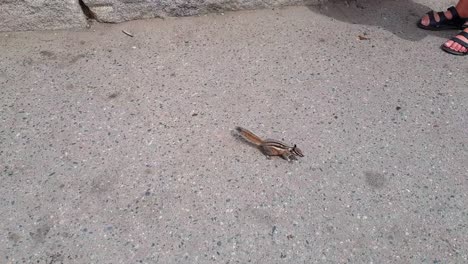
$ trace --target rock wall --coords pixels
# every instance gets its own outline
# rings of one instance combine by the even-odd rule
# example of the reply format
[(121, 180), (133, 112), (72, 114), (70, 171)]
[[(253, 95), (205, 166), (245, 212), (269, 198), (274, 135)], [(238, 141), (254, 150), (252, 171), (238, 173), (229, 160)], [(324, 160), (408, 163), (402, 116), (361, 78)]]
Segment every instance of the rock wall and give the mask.
[(255, 9), (278, 6), (312, 4), (316, 3), (320, 0), (83, 0), (86, 5), (90, 10), (95, 18), (101, 22), (121, 22), (135, 19), (174, 16), (189, 16), (207, 13), (251, 9)]
[(202, 14), (212, 12), (218, 12), (292, 5), (315, 4), (322, 0), (0, 0), (0, 31), (43, 30), (63, 29), (84, 27), (87, 25), (86, 17), (95, 19), (100, 22), (114, 23), (137, 19), (173, 16), (188, 16)]
[(0, 0), (0, 31), (44, 30), (63, 29), (71, 28), (84, 27), (87, 25), (86, 18), (79, 3), (79, 0)]

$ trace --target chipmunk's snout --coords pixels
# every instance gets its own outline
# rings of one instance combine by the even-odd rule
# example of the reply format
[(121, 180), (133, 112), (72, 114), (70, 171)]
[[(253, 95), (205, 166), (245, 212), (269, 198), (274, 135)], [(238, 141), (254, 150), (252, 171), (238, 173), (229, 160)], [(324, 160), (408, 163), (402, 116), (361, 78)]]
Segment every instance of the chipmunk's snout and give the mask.
[(296, 155), (301, 157), (305, 157), (304, 156), (302, 152), (297, 146), (296, 144), (295, 144), (292, 149), (291, 151)]

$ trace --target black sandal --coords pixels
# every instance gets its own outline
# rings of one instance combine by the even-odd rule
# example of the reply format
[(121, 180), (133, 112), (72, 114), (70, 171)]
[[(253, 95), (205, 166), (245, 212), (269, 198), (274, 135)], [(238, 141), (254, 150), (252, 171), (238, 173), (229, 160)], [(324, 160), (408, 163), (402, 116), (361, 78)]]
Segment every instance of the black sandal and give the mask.
[[(462, 31), (454, 37), (450, 38), (452, 39), (449, 39), (461, 45), (467, 49), (468, 49), (468, 42), (464, 42), (464, 41), (456, 37), (457, 36), (463, 36), (468, 39), (468, 32)], [(468, 55), (468, 51), (464, 52), (456, 51), (448, 47), (444, 44), (442, 44), (441, 48), (445, 51), (452, 54), (462, 56)]]
[(453, 5), (447, 9), (452, 15), (452, 19), (448, 19), (443, 12), (437, 12), (440, 20), (438, 21), (435, 20), (435, 15), (434, 11), (431, 11), (426, 14), (429, 16), (429, 24), (426, 26), (421, 23), (422, 19), (417, 23), (417, 27), (427, 30), (432, 30), (434, 31), (452, 29), (462, 29), (468, 27), (468, 18), (461, 18), (458, 13), (455, 7)]

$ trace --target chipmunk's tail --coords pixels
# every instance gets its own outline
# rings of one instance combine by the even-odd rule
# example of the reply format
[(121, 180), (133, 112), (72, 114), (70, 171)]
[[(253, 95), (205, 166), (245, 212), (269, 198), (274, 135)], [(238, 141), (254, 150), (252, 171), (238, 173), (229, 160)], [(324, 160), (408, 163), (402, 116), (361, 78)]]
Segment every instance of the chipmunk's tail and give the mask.
[(240, 127), (236, 127), (236, 129), (241, 136), (246, 140), (251, 143), (258, 146), (262, 144), (263, 140), (256, 135), (250, 131), (244, 128)]

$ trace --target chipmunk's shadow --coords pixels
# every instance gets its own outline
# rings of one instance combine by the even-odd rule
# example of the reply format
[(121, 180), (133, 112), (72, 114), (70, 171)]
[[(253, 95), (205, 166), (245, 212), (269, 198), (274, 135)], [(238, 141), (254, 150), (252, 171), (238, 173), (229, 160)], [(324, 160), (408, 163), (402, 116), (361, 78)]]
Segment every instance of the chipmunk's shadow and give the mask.
[[(311, 11), (327, 16), (340, 21), (352, 24), (359, 24), (379, 27), (388, 31), (403, 39), (414, 41), (418, 41), (429, 35), (435, 35), (443, 38), (447, 38), (454, 34), (451, 32), (422, 30), (415, 25), (419, 21), (424, 14), (432, 9), (421, 4), (406, 0), (330, 0), (316, 5), (308, 6)], [(333, 31), (330, 36), (333, 40)]]

